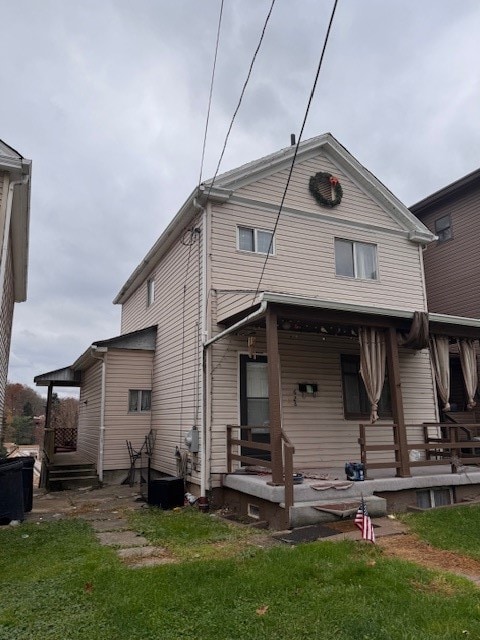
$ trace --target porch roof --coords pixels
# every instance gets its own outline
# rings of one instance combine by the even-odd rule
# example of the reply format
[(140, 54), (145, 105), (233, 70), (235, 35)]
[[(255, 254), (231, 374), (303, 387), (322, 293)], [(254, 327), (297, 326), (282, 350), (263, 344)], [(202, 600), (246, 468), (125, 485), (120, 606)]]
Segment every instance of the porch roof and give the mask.
[(93, 343), (86, 350), (72, 365), (56, 370), (35, 376), (34, 381), (37, 386), (46, 386), (50, 385), (59, 386), (81, 386), (81, 372), (91, 366), (98, 358), (94, 353), (105, 353), (109, 348), (155, 351), (156, 342), (157, 324), (150, 327), (104, 340), (100, 340)]
[[(329, 315), (329, 319), (357, 324), (369, 320), (379, 325), (389, 326), (396, 325), (405, 329), (414, 316), (414, 311), (409, 310), (358, 304), (280, 293), (266, 291), (261, 294), (255, 304), (228, 318), (224, 324), (229, 326), (242, 321), (246, 322), (249, 315), (258, 307), (258, 303), (264, 303), (281, 307), (280, 313), (287, 315), (309, 309), (316, 311), (326, 311)], [(480, 319), (471, 318), (435, 313), (428, 313), (430, 332), (438, 334), (443, 334), (454, 337), (468, 337), (480, 339)]]

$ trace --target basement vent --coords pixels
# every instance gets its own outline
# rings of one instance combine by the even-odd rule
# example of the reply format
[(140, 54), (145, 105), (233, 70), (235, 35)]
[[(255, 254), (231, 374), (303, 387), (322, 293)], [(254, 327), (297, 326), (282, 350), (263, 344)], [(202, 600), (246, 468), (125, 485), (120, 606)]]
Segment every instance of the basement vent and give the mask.
[(260, 519), (260, 508), (256, 505), (249, 503), (247, 509), (248, 516), (255, 519)]

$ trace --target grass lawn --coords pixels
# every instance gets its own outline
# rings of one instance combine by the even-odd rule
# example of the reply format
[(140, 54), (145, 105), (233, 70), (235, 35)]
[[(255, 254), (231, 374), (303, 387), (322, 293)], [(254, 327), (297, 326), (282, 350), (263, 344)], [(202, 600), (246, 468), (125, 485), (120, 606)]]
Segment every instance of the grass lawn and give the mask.
[[(480, 590), (467, 581), (427, 571), (417, 566), (382, 556), (381, 550), (373, 545), (351, 542), (319, 542), (297, 547), (282, 546), (264, 549), (247, 544), (245, 531), (219, 523), (206, 514), (169, 514), (155, 511), (133, 516), (137, 529), (159, 544), (172, 549), (183, 562), (150, 568), (131, 569), (121, 563), (113, 550), (98, 544), (89, 525), (80, 519), (0, 528), (0, 639), (111, 640), (203, 640), (272, 639), (404, 640), (480, 638)], [(211, 550), (219, 545), (228, 545), (228, 557), (220, 557)]]
[(408, 524), (410, 528), (422, 538), (434, 546), (439, 548), (458, 552), (480, 560), (480, 505), (465, 505), (451, 508), (441, 508), (413, 514), (405, 514), (401, 516), (402, 521)]

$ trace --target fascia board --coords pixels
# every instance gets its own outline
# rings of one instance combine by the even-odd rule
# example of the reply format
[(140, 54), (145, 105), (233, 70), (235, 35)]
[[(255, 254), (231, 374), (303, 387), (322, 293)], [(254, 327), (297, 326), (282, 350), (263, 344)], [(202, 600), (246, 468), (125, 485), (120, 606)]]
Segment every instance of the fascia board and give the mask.
[(22, 159), (22, 173), (29, 176), (28, 183), (15, 187), (12, 206), (11, 229), (14, 282), (14, 298), (15, 302), (25, 302), (27, 295), (28, 267), (29, 241), (30, 213), (31, 181), (31, 161)]

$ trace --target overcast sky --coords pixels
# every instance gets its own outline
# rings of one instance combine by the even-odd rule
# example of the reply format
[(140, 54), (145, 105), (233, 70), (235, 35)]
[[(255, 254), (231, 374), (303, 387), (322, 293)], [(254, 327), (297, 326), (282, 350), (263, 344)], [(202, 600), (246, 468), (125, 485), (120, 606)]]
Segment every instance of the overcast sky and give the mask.
[[(111, 304), (115, 295), (198, 182), (202, 146), (220, 0), (0, 0), (2, 23), (0, 79), (0, 138), (33, 162), (28, 301), (15, 307), (9, 380), (31, 385), (35, 375), (71, 364), (93, 341), (120, 334), (120, 308)], [(476, 0), (340, 0), (316, 94), (303, 139), (329, 131), (408, 206), (480, 166), (480, 3)], [(290, 133), (299, 132), (334, 0), (277, 0), (245, 97), (230, 137), (221, 172), (290, 145)], [(271, 0), (225, 0), (223, 20), (203, 178), (212, 177)]]

